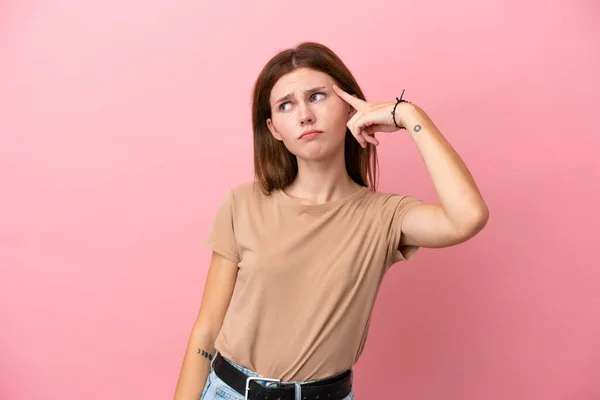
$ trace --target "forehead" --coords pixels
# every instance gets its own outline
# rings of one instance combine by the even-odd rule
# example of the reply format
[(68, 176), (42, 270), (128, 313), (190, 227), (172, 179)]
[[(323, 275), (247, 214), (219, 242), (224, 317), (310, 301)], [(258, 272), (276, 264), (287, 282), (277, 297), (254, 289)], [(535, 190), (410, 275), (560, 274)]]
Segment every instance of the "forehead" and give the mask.
[(307, 68), (299, 68), (281, 77), (275, 84), (272, 89), (270, 98), (271, 102), (275, 101), (281, 97), (297, 91), (300, 92), (318, 86), (324, 86), (331, 87), (335, 82), (329, 75), (323, 72)]

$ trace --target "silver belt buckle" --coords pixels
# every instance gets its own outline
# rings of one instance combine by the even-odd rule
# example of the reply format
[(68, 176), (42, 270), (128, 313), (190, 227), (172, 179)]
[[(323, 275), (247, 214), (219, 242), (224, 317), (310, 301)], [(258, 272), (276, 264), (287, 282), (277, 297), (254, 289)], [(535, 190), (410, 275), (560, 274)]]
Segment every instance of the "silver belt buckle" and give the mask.
[(262, 381), (277, 382), (281, 382), (281, 380), (279, 379), (268, 378), (254, 377), (248, 377), (246, 381), (245, 395), (244, 399), (247, 400), (248, 400), (248, 396), (250, 388), (249, 387), (250, 382), (253, 380), (257, 381), (258, 380)]

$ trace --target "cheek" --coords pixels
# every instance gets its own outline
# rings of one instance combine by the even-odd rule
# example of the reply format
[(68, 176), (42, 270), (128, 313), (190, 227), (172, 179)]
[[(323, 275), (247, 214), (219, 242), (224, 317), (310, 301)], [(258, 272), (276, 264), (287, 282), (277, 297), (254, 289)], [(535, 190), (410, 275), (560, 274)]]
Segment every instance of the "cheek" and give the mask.
[(289, 142), (292, 137), (295, 133), (294, 133), (292, 125), (290, 122), (290, 118), (286, 118), (286, 116), (278, 116), (272, 119), (273, 126), (276, 130), (279, 135), (280, 135), (284, 142)]
[(347, 127), (347, 123), (350, 117), (346, 113), (344, 110), (336, 110), (336, 113), (329, 113), (328, 124), (329, 130), (337, 136), (345, 136), (346, 131)]
[(322, 110), (322, 117), (328, 120), (328, 123), (333, 127), (337, 127), (341, 129), (346, 126), (346, 124), (350, 117), (348, 113), (348, 108), (344, 104), (340, 103), (336, 103)]
[(284, 143), (288, 144), (294, 142), (296, 138), (294, 137), (298, 134), (292, 128), (289, 124), (287, 125), (282, 125), (280, 130), (279, 132), (281, 136)]

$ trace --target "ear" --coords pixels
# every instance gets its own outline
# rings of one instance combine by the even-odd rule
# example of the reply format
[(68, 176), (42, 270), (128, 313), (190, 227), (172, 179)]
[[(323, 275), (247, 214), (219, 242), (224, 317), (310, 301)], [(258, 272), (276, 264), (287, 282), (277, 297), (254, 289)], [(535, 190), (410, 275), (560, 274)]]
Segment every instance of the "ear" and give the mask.
[(273, 124), (271, 118), (268, 118), (266, 122), (269, 130), (275, 139), (281, 141), (283, 140), (280, 134), (278, 133)]

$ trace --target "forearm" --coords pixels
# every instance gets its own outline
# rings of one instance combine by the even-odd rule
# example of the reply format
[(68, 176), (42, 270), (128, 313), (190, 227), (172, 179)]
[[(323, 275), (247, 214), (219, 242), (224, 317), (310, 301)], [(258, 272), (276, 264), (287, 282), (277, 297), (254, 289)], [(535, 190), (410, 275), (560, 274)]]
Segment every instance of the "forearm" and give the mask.
[(444, 137), (426, 113), (418, 106), (408, 103), (402, 103), (401, 106), (407, 107), (403, 115), (402, 123), (410, 133), (424, 161), (436, 191), (445, 214), (450, 221), (457, 229), (469, 231), (478, 229), (481, 225), (486, 223), (488, 216), (488, 209), (474, 180), (465, 163)]
[(174, 400), (199, 400), (210, 372), (210, 363), (216, 352), (214, 345), (215, 337), (211, 335), (194, 328), (189, 339), (176, 388)]

